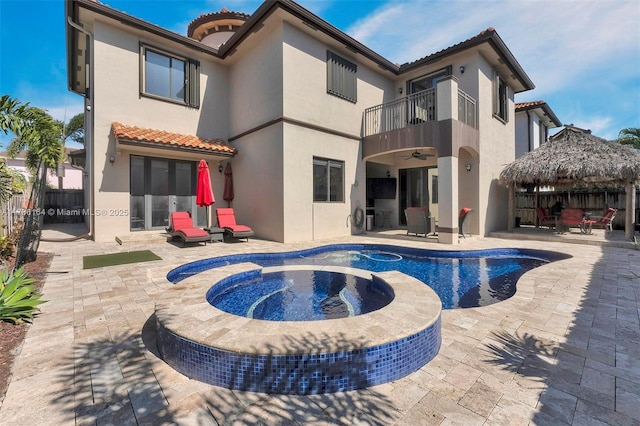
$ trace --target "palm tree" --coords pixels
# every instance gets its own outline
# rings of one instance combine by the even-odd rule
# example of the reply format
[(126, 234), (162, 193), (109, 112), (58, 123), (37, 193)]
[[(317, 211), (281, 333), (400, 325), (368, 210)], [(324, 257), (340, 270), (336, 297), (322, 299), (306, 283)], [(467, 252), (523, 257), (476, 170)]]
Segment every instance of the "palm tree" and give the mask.
[(79, 144), (84, 145), (84, 113), (79, 113), (71, 118), (67, 124), (63, 126), (64, 130), (62, 137), (65, 142), (70, 140)]
[[(22, 104), (19, 100), (11, 98), (9, 95), (3, 95), (0, 99), (0, 130), (5, 134), (11, 132), (22, 137), (29, 137), (31, 130), (28, 124), (32, 117), (32, 113), (28, 104)], [(13, 187), (14, 177), (4, 162), (2, 167), (0, 167), (0, 202), (8, 200), (13, 193)]]
[(26, 150), (25, 164), (30, 170), (35, 171), (41, 166), (52, 169), (56, 168), (64, 153), (64, 145), (62, 139), (62, 126), (61, 122), (55, 120), (45, 111), (36, 107), (30, 107), (26, 108), (27, 115), (26, 126), (28, 126), (28, 130), (24, 129), (13, 139), (7, 148), (9, 156), (15, 156), (22, 150)]
[(621, 144), (630, 145), (636, 149), (640, 149), (640, 128), (623, 128), (619, 133), (618, 137), (617, 142)]

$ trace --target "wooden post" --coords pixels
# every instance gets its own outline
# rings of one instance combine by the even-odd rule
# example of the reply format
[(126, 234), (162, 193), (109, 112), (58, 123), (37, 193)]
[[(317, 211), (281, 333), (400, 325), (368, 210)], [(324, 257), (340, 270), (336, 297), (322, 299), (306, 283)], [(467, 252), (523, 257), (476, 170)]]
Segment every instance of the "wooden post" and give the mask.
[(540, 201), (539, 197), (540, 197), (539, 191), (540, 189), (540, 185), (536, 183), (536, 187), (535, 206), (535, 228), (538, 229), (539, 227), (539, 220), (537, 212), (538, 212), (538, 208), (540, 207)]
[(635, 191), (635, 186), (633, 181), (629, 181), (626, 186), (625, 209), (625, 239), (629, 241), (633, 239), (635, 231), (635, 206), (636, 202)]
[(514, 228), (515, 208), (515, 182), (511, 182), (509, 186), (508, 207), (508, 225), (507, 230), (512, 233)]

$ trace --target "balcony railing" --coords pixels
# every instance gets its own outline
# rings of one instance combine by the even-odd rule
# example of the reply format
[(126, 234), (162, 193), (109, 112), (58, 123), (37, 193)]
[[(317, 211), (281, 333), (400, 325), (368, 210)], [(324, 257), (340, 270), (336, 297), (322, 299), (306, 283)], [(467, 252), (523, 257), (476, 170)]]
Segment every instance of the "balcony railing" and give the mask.
[(477, 128), (477, 110), (476, 101), (470, 96), (461, 90), (458, 89), (458, 120), (474, 128)]
[(364, 113), (364, 137), (398, 129), (430, 121), (436, 121), (437, 117), (436, 104), (436, 88), (431, 88), (388, 103), (375, 106), (366, 109)]
[[(368, 108), (364, 111), (364, 124), (363, 132), (365, 137), (399, 129), (431, 121), (437, 121), (437, 92), (434, 87), (391, 102)], [(472, 127), (477, 128), (477, 108), (475, 99), (458, 89), (458, 120)]]

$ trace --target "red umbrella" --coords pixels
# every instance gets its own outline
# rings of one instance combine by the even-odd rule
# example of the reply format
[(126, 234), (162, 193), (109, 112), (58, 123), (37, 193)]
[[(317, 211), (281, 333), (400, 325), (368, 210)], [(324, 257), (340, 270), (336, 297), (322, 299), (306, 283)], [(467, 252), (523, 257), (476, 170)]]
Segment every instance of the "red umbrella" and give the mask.
[[(205, 160), (201, 160), (198, 167), (198, 177), (196, 191), (196, 204), (201, 207), (208, 207), (215, 203), (214, 195), (213, 194), (208, 165)], [(207, 224), (209, 223), (208, 212), (207, 208)]]
[(233, 182), (232, 171), (230, 163), (228, 162), (224, 173), (225, 175), (225, 181), (223, 199), (228, 202), (230, 206), (234, 198), (234, 193)]

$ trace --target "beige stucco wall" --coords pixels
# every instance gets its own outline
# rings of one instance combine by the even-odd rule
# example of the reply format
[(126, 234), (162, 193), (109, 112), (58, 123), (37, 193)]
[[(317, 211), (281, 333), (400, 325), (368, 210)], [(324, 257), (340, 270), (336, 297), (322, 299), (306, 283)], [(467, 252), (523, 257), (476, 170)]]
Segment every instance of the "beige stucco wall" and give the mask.
[(239, 58), (234, 58), (234, 62), (229, 71), (229, 106), (230, 138), (282, 116), (283, 107), (282, 46), (282, 27), (277, 27), (269, 32), (265, 28), (259, 32), (261, 41), (259, 45), (249, 50), (238, 53)]
[[(493, 117), (493, 68), (482, 56), (478, 55), (478, 60), (479, 116), (479, 169), (478, 173), (479, 189), (478, 193), (479, 205), (479, 213), (472, 222), (478, 229), (479, 235), (486, 235), (490, 232), (507, 228), (508, 196), (506, 187), (498, 183), (499, 174), (504, 167), (515, 159), (515, 120), (513, 96), (513, 91), (509, 90), (508, 122), (504, 123)], [(476, 225), (475, 220), (479, 221)]]
[(283, 135), (282, 122), (265, 128), (241, 138), (234, 142), (240, 153), (237, 157), (232, 160), (235, 192), (235, 198), (233, 202), (237, 222), (251, 227), (259, 238), (282, 242), (285, 240), (284, 200), (283, 189), (284, 185), (283, 164)]
[[(362, 114), (366, 108), (391, 100), (394, 86), (392, 81), (358, 62), (357, 56), (328, 46), (287, 23), (283, 23), (283, 64), (284, 116), (318, 125), (359, 137), (361, 133)], [(357, 102), (351, 102), (327, 93), (327, 49), (357, 64)]]
[[(195, 53), (153, 37), (146, 33), (138, 34), (97, 20), (92, 27), (95, 41), (93, 50), (95, 67), (94, 97), (95, 129), (94, 145), (95, 149), (94, 210), (104, 212), (128, 210), (130, 205), (129, 188), (129, 147), (118, 148), (111, 132), (111, 126), (114, 122), (181, 133), (192, 134), (207, 138), (227, 137), (229, 132), (229, 113), (224, 100), (228, 98), (228, 73), (225, 67)], [(139, 49), (140, 41), (173, 53), (201, 60), (200, 86), (201, 90), (201, 108), (197, 109), (140, 96), (139, 79), (140, 58)], [(113, 241), (115, 236), (130, 233), (129, 215), (109, 215), (95, 215), (95, 241)], [(157, 150), (147, 150), (145, 155), (177, 159), (175, 151)], [(196, 161), (204, 157), (197, 154), (181, 154), (182, 158)], [(217, 174), (216, 157), (209, 156), (211, 170)], [(109, 158), (112, 154), (117, 161), (110, 165)], [(222, 195), (221, 189), (214, 188), (218, 194)]]
[[(284, 204), (285, 242), (302, 241), (351, 235), (352, 227), (349, 217), (358, 200), (364, 209), (364, 185), (360, 185), (358, 177), (362, 172), (359, 168), (359, 141), (347, 139), (294, 125), (284, 125)], [(327, 158), (344, 162), (344, 184), (345, 198), (344, 202), (313, 202), (313, 157)], [(358, 186), (354, 185), (358, 179)]]

